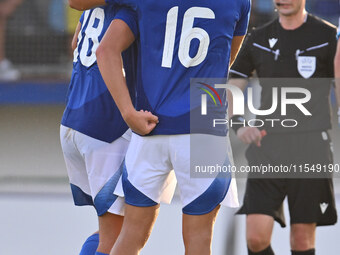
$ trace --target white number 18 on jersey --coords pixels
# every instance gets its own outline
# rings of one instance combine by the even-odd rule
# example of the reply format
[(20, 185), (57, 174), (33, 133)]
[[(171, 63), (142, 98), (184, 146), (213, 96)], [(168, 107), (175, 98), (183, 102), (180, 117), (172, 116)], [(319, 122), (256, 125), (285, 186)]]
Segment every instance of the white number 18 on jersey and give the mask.
[[(73, 62), (77, 62), (78, 55), (83, 66), (89, 67), (95, 63), (96, 59), (96, 51), (99, 45), (99, 37), (101, 34), (104, 26), (104, 22), (105, 14), (103, 8), (95, 8), (90, 15), (90, 11), (85, 11), (83, 20), (82, 25), (82, 30), (86, 23), (88, 24), (85, 30), (85, 34), (84, 39), (81, 31), (78, 36), (78, 43), (77, 47), (74, 52), (74, 57)], [(79, 47), (78, 49), (80, 43), (83, 38), (83, 43), (80, 52), (78, 53)]]

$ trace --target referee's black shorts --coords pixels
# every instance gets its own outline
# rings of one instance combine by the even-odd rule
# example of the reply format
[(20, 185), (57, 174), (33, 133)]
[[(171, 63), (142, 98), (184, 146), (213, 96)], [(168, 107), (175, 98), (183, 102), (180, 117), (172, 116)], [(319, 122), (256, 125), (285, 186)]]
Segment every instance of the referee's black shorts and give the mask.
[[(337, 221), (337, 215), (334, 198), (333, 181), (331, 178), (313, 178), (310, 172), (305, 178), (284, 178), (284, 174), (277, 178), (263, 178), (261, 174), (249, 173), (247, 182), (243, 205), (237, 214), (263, 214), (271, 216), (283, 227), (286, 226), (283, 208), (283, 201), (287, 195), (290, 215), (290, 224), (303, 223), (315, 223), (319, 226), (326, 225), (334, 225)], [(246, 153), (246, 157), (250, 166), (269, 165), (299, 165), (307, 163), (311, 166), (317, 164), (328, 165), (333, 163), (331, 141), (327, 132), (314, 132), (290, 134), (269, 134), (263, 138), (261, 147), (250, 145)]]

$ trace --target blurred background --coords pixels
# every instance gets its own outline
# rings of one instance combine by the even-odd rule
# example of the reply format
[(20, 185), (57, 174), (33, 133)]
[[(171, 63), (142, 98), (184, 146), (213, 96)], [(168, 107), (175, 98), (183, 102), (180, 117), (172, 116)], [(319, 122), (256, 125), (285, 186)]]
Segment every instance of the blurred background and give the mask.
[[(97, 222), (94, 210), (90, 207), (75, 207), (72, 200), (66, 172), (59, 143), (59, 124), (63, 111), (67, 87), (72, 69), (72, 53), (70, 49), (71, 39), (81, 13), (68, 8), (64, 0), (0, 0), (0, 220), (0, 255), (9, 255), (23, 254), (30, 255), (76, 255), (87, 236), (97, 229)], [(181, 238), (181, 206), (176, 196), (172, 206), (162, 206), (161, 213), (150, 240), (142, 254), (147, 255), (161, 254), (166, 255), (184, 254)], [(213, 255), (246, 255), (244, 216), (234, 217), (235, 210), (223, 208), (216, 223)], [(340, 234), (340, 226), (318, 228), (317, 235), (317, 254), (337, 255), (340, 248), (338, 238)], [(336, 25), (340, 13), (338, 0), (307, 0), (307, 11), (323, 18)], [(276, 16), (272, 0), (253, 0), (250, 27), (262, 25)], [(273, 246), (278, 255), (290, 254), (289, 245), (288, 229), (281, 229), (276, 223), (274, 231)], [(231, 134), (236, 165), (246, 164), (244, 157), (245, 147)], [(340, 162), (340, 131), (335, 124), (331, 132), (334, 143), (334, 154), (336, 161)], [(335, 179), (335, 188), (338, 210), (340, 207), (340, 181)], [(242, 201), (245, 179), (238, 179), (240, 201)], [(11, 5), (4, 5), (11, 1)]]

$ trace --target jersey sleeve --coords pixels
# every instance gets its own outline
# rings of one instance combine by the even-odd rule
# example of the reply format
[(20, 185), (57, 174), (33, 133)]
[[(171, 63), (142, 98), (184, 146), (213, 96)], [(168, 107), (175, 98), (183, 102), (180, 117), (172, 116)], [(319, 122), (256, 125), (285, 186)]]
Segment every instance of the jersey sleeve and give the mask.
[(114, 19), (119, 19), (123, 21), (127, 24), (134, 35), (136, 39), (138, 37), (139, 33), (137, 19), (137, 13), (131, 9), (130, 8), (122, 7), (116, 14)]
[(249, 21), (251, 4), (250, 0), (244, 0), (240, 16), (240, 18), (237, 23), (234, 32), (234, 36), (242, 36), (246, 34), (248, 26)]
[(251, 76), (255, 68), (252, 57), (251, 52), (252, 45), (253, 35), (249, 34), (248, 35), (235, 61), (230, 70), (230, 78), (247, 78)]

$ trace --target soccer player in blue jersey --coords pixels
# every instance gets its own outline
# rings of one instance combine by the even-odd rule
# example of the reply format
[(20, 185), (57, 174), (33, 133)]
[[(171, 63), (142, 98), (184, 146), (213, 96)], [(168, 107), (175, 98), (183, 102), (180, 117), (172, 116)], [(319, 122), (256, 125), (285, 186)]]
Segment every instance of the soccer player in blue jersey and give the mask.
[[(235, 191), (235, 183), (229, 178), (190, 178), (190, 139), (198, 136), (209, 139), (226, 140), (227, 130), (202, 129), (196, 132), (190, 123), (190, 106), (190, 79), (197, 77), (227, 77), (229, 65), (235, 58), (246, 32), (250, 8), (250, 0), (196, 1), (118, 0), (107, 0), (108, 3), (126, 4), (137, 10), (140, 36), (137, 99), (137, 110), (133, 105), (120, 69), (121, 64), (120, 53), (129, 44), (119, 44), (112, 42), (114, 35), (119, 34), (124, 38), (124, 33), (117, 22), (113, 22), (108, 30), (97, 51), (98, 64), (103, 77), (123, 117), (134, 133), (126, 156), (123, 174), (123, 183), (126, 207), (124, 222), (121, 233), (111, 252), (111, 255), (138, 255), (151, 231), (159, 209), (160, 198), (164, 193), (172, 177), (170, 173), (173, 168), (179, 185), (183, 207), (183, 236), (186, 254), (206, 255), (211, 253), (211, 245), (213, 225), (221, 202), (234, 207), (238, 203)], [(145, 117), (138, 110), (151, 111), (159, 122), (155, 127), (153, 120)], [(230, 159), (224, 155), (228, 164)]]
[[(75, 205), (93, 205), (97, 211), (99, 222), (99, 247), (98, 243), (98, 232), (91, 236), (85, 243), (81, 251), (80, 255), (108, 254), (112, 247), (120, 231), (123, 220), (124, 199), (122, 190), (119, 184), (121, 174), (120, 167), (124, 159), (129, 142), (131, 134), (121, 116), (101, 76), (97, 65), (95, 52), (105, 32), (112, 21), (118, 19), (124, 29), (129, 45), (133, 42), (138, 33), (135, 14), (132, 10), (122, 9), (112, 5), (108, 5), (103, 1), (96, 1), (98, 7), (84, 12), (77, 27), (72, 44), (74, 50), (73, 71), (67, 98), (67, 105), (61, 123), (60, 136), (62, 148), (68, 172)], [(134, 44), (123, 53), (124, 65), (126, 80), (133, 103), (134, 101), (135, 89), (136, 45)], [(78, 2), (70, 0), (70, 4), (73, 8), (80, 9), (86, 7)], [(119, 41), (119, 36), (113, 39)]]
[[(151, 136), (140, 136), (134, 133), (127, 153), (123, 179), (126, 207), (126, 212), (122, 231), (110, 254), (137, 255), (144, 245), (150, 233), (158, 212), (160, 197), (167, 186), (171, 169), (174, 168), (179, 185), (183, 207), (183, 237), (187, 254), (211, 254), (212, 227), (221, 202), (224, 201), (230, 184), (230, 180), (209, 178), (194, 179), (190, 177), (190, 114), (189, 92), (190, 88), (190, 78), (199, 77), (227, 77), (229, 60), (233, 61), (246, 32), (250, 5), (249, 1), (181, 1), (149, 1), (120, 1), (119, 3), (128, 4), (137, 10), (139, 22), (140, 38), (138, 94), (137, 99), (137, 110), (141, 109), (151, 111), (159, 120), (157, 126), (134, 109), (120, 70), (120, 51), (128, 45), (112, 45), (112, 36), (120, 30), (113, 22), (97, 51), (98, 62), (102, 75), (126, 122), (135, 132), (143, 135), (151, 132)], [(229, 192), (229, 206), (237, 203), (233, 184)], [(200, 43), (191, 45), (193, 38)], [(213, 134), (201, 134), (201, 136), (216, 136)]]

